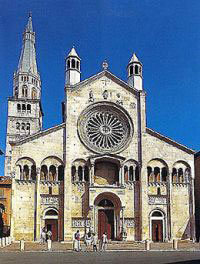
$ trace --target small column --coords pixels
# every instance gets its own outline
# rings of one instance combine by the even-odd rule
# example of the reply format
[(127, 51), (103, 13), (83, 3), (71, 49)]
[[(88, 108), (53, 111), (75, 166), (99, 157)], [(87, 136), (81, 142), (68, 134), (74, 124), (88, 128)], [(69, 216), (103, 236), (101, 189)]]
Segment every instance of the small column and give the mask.
[(83, 166), (82, 169), (82, 181), (85, 182), (85, 166)]
[(56, 166), (56, 179), (54, 180), (58, 181), (58, 166)]
[(31, 180), (31, 167), (29, 167), (29, 176), (28, 180)]
[(122, 181), (123, 167), (123, 165), (122, 167), (120, 163), (119, 174), (119, 185), (121, 186)]
[(94, 183), (94, 163), (91, 164), (90, 175), (90, 185), (93, 185)]
[(134, 165), (133, 167), (133, 179), (134, 183), (136, 179), (135, 175), (136, 171), (136, 167)]
[(2, 247), (2, 238), (0, 238), (0, 247)]
[(125, 177), (124, 172), (124, 168), (123, 166), (123, 171), (121, 181), (121, 185), (124, 186), (124, 184), (125, 178), (124, 180)]
[(45, 180), (49, 181), (49, 167), (47, 167), (47, 179)]
[(75, 166), (76, 169), (75, 174), (75, 182), (78, 182), (79, 181), (78, 176), (78, 168), (79, 167)]

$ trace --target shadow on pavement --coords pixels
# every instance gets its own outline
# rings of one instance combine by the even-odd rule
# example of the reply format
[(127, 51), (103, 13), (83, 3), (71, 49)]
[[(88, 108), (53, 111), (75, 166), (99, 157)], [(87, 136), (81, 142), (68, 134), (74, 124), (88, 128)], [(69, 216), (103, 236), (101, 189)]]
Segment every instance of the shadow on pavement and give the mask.
[[(198, 260), (191, 260), (185, 261), (171, 262), (170, 263), (171, 264), (195, 264), (200, 263), (200, 259)], [(170, 264), (168, 263), (166, 263), (164, 264)]]

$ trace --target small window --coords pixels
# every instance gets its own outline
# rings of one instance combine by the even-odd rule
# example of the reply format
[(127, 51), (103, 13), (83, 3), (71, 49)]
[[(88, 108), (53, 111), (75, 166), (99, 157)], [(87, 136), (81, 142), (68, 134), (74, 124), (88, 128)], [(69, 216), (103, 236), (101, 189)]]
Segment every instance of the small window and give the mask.
[(30, 131), (30, 123), (27, 123), (26, 126), (26, 130), (29, 131)]
[(20, 130), (20, 123), (18, 121), (16, 124), (16, 129), (19, 130)]
[(21, 105), (19, 104), (17, 104), (17, 111), (20, 112), (21, 110)]
[(23, 81), (23, 76), (21, 76), (21, 81)]
[(67, 63), (67, 67), (69, 70), (70, 66), (70, 60), (68, 60)]
[(26, 111), (26, 105), (24, 104), (22, 104), (22, 111)]
[(26, 76), (24, 76), (24, 81), (26, 81)]
[(138, 65), (135, 65), (135, 74), (139, 74), (139, 69)]
[(32, 85), (33, 83), (33, 77), (32, 79)]
[(49, 194), (52, 195), (52, 187), (49, 187)]
[(77, 70), (79, 70), (79, 61), (77, 61)]
[(130, 66), (130, 75), (133, 75), (133, 66)]
[(159, 187), (157, 189), (157, 195), (161, 195), (161, 191)]
[(29, 81), (29, 77), (27, 75), (27, 81)]
[(31, 105), (29, 103), (27, 106), (27, 111), (31, 113)]
[(72, 68), (75, 68), (75, 61), (76, 60), (72, 59)]
[(21, 129), (24, 130), (25, 130), (25, 123), (22, 123), (21, 125)]
[(15, 87), (15, 97), (18, 98), (18, 87)]

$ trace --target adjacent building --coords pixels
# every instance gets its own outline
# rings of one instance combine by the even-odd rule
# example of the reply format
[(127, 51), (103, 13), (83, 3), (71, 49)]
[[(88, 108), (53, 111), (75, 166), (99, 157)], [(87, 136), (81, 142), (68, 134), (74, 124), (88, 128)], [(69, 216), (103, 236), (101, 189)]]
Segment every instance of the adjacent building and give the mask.
[(6, 175), (12, 176), (12, 204), (11, 235), (16, 239), (39, 240), (42, 227), (52, 230), (54, 240), (71, 240), (75, 232), (78, 228), (82, 235), (89, 229), (97, 233), (100, 238), (106, 231), (110, 240), (122, 240), (139, 241), (147, 239), (159, 242), (172, 240), (173, 238), (186, 239), (194, 239), (195, 234), (194, 223), (194, 151), (147, 127), (146, 120), (146, 95), (143, 85), (143, 65), (134, 53), (127, 65), (127, 82), (122, 80), (109, 71), (107, 61), (102, 62), (102, 71), (85, 80), (81, 80), (81, 59), (73, 46), (66, 58), (65, 65), (65, 99), (63, 105), (63, 123), (42, 131), (41, 81), (36, 62), (35, 37), (30, 16), (23, 37), (23, 45), (18, 67), (13, 80), (13, 94), (8, 100), (7, 146), (5, 167)]

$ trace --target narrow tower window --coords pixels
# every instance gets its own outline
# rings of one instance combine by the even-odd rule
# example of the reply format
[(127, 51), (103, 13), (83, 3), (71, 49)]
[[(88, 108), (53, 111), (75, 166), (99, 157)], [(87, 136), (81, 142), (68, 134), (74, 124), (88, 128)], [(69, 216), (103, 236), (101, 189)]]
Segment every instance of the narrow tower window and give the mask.
[(77, 61), (77, 70), (79, 70), (79, 61)]
[(139, 74), (139, 69), (138, 65), (135, 65), (135, 74)]
[(21, 128), (23, 130), (25, 130), (25, 123), (22, 123)]
[(15, 97), (18, 98), (18, 87), (15, 87)]
[(34, 88), (32, 88), (32, 99), (36, 99), (37, 98), (36, 89)]
[(27, 106), (27, 112), (31, 113), (31, 105), (29, 103)]
[(75, 61), (76, 60), (72, 59), (72, 68), (75, 68)]
[(22, 104), (22, 111), (25, 112), (26, 110), (26, 105), (24, 104)]
[(130, 75), (134, 74), (133, 73), (133, 66), (130, 66)]
[(16, 124), (16, 129), (19, 130), (20, 130), (20, 123), (18, 121)]
[(17, 104), (17, 111), (20, 112), (21, 112), (21, 105), (19, 104)]
[(68, 60), (67, 63), (67, 67), (69, 70), (70, 66), (70, 60)]

